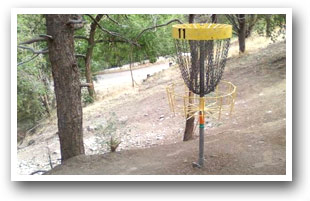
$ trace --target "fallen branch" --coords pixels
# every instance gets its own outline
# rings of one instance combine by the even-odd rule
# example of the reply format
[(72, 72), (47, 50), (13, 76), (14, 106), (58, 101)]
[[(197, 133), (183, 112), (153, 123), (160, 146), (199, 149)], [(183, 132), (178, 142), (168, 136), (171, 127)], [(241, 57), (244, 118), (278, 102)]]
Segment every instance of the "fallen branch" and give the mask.
[(32, 175), (37, 174), (38, 173), (42, 173), (40, 172), (44, 173), (48, 171), (42, 170), (38, 170), (36, 171), (35, 171), (29, 174)]
[(52, 169), (53, 169), (52, 158), (51, 160), (50, 150), (48, 146), (48, 145), (47, 143), (47, 148), (48, 154), (49, 164), (51, 168)]
[[(25, 132), (25, 134), (19, 144), (19, 146), (22, 145), (24, 140), (29, 133), (41, 125), (40, 123), (42, 122), (39, 123), (31, 128)], [(23, 146), (22, 148), (24, 148)]]

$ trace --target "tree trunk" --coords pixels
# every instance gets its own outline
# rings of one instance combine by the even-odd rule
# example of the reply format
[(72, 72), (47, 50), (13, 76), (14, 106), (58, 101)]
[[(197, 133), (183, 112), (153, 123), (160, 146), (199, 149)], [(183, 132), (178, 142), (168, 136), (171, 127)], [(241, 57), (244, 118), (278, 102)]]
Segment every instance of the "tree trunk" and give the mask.
[(188, 18), (189, 23), (194, 23), (195, 14), (189, 14), (189, 20)]
[[(97, 24), (93, 22), (92, 24), (91, 22), (91, 27), (88, 41), (88, 45), (85, 62), (85, 70), (86, 82), (92, 84), (88, 87), (88, 91), (90, 96), (94, 101), (96, 98), (96, 94), (94, 88), (92, 77), (91, 61), (93, 52), (93, 48), (95, 44), (95, 33), (97, 26)], [(100, 21), (103, 16), (103, 14), (98, 14), (95, 19), (98, 23)]]
[(77, 64), (74, 51), (74, 26), (70, 26), (73, 24), (68, 24), (69, 20), (74, 19), (74, 15), (62, 15), (48, 14), (46, 17), (47, 34), (52, 36), (52, 40), (48, 40), (49, 58), (51, 63), (56, 97), (58, 124), (58, 133), (60, 141), (61, 157), (62, 161), (66, 160), (77, 155), (84, 154), (82, 118), (81, 90), (80, 89), (80, 73)]
[(249, 38), (251, 35), (253, 29), (256, 23), (258, 18), (257, 19), (257, 14), (249, 14), (249, 16), (248, 14), (249, 18), (248, 22), (245, 23), (247, 23), (246, 30), (246, 34), (245, 38)]
[(44, 88), (45, 91), (43, 95), (40, 96), (41, 100), (42, 103), (49, 118), (51, 115), (49, 106), (50, 106), (49, 96), (48, 98), (49, 85), (46, 77), (39, 68), (39, 79), (43, 82)]
[(46, 113), (48, 116), (49, 117), (51, 117), (51, 115), (49, 107), (49, 102), (46, 94), (42, 95), (41, 94), (40, 98), (43, 105), (45, 109)]
[(267, 37), (271, 37), (271, 15), (266, 14), (266, 18), (265, 16), (266, 22), (266, 35)]
[[(187, 117), (185, 118), (187, 118), (185, 126), (184, 136), (183, 137), (183, 141), (187, 141), (191, 139), (193, 139), (194, 125), (195, 120), (195, 116), (192, 116), (190, 119), (188, 114)], [(190, 105), (191, 104), (193, 103), (193, 99), (192, 98), (194, 94), (191, 92), (188, 93), (189, 97), (188, 101)], [(190, 14), (189, 17), (189, 23), (194, 23), (194, 19), (195, 15), (194, 14)], [(192, 59), (192, 66), (194, 61)]]
[(212, 23), (217, 23), (217, 15), (216, 14), (212, 14), (211, 20), (212, 18)]
[[(187, 141), (193, 139), (194, 125), (195, 120), (195, 116), (192, 116), (192, 117), (186, 120), (185, 129), (183, 139), (183, 141)], [(189, 92), (189, 103), (192, 104), (192, 102), (193, 102), (191, 97), (193, 97), (193, 93), (191, 92)], [(190, 117), (189, 116), (188, 114), (186, 118)]]
[(132, 69), (132, 61), (133, 61), (132, 57), (133, 49), (134, 49), (131, 45), (131, 50), (129, 54), (129, 60), (130, 64), (129, 64), (131, 76), (132, 82), (132, 87), (134, 88), (135, 85), (134, 84), (135, 81), (134, 81)]
[(245, 51), (245, 45), (246, 31), (245, 14), (240, 14), (238, 15), (239, 29), (238, 33), (239, 49), (239, 53), (244, 53)]

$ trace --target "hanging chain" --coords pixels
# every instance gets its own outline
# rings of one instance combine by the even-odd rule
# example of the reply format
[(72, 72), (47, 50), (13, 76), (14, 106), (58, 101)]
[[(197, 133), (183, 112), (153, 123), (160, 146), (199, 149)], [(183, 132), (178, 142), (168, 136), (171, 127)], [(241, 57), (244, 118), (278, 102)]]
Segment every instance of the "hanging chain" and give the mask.
[[(225, 66), (229, 48), (230, 43), (230, 39), (207, 41), (200, 42), (198, 41), (178, 40), (176, 38), (175, 44), (177, 52), (177, 61), (179, 65), (180, 70), (185, 83), (190, 90), (196, 94), (199, 94), (202, 87), (204, 96), (209, 93), (214, 91), (222, 77)], [(200, 82), (200, 57), (204, 57), (205, 61), (203, 64), (203, 69), (205, 76), (203, 81), (204, 82)], [(205, 55), (201, 55), (200, 48), (201, 45), (203, 45), (205, 50)], [(200, 87), (201, 83), (205, 86)]]

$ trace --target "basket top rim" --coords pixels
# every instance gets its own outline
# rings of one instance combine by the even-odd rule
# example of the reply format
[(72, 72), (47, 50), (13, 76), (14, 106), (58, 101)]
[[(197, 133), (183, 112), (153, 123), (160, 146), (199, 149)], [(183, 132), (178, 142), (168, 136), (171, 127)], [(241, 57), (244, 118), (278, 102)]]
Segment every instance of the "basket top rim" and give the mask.
[(232, 34), (232, 25), (226, 24), (203, 23), (205, 24), (198, 23), (195, 23), (193, 24), (177, 24), (172, 26), (172, 34), (173, 38), (177, 39), (190, 40), (213, 40), (226, 39), (231, 38)]
[(171, 26), (174, 28), (191, 29), (197, 30), (204, 29), (224, 29), (232, 26), (233, 25), (225, 24), (209, 23), (194, 23), (190, 24), (176, 24)]

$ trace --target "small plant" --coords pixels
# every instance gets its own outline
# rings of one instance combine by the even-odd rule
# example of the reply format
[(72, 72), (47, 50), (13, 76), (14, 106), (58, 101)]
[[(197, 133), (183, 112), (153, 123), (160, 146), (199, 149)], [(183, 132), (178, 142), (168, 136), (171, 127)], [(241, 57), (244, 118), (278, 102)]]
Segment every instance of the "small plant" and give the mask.
[(122, 141), (115, 139), (112, 135), (109, 142), (107, 142), (108, 147), (109, 147), (111, 152), (115, 152), (121, 142)]
[(98, 129), (99, 132), (95, 135), (97, 135), (96, 142), (101, 145), (101, 149), (106, 149), (106, 146), (109, 146), (107, 147), (111, 152), (115, 152), (119, 145), (120, 145), (121, 141), (119, 136), (117, 136), (117, 131), (120, 127), (122, 124), (122, 123), (117, 117), (115, 113), (114, 112), (110, 114), (111, 117), (107, 120), (107, 124), (105, 127), (101, 126)]

